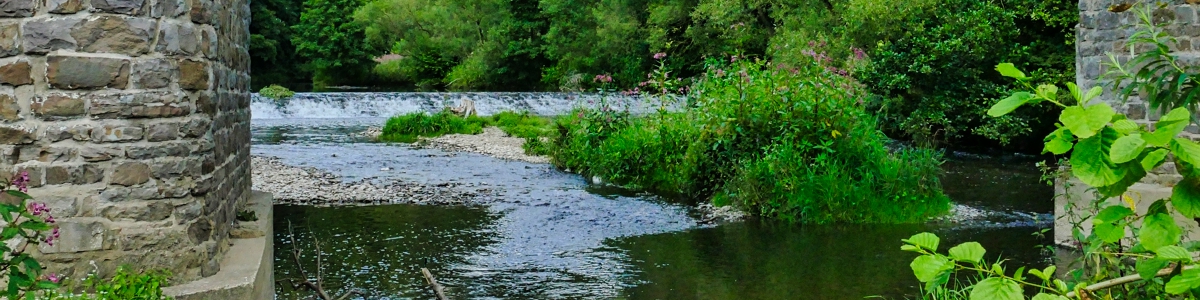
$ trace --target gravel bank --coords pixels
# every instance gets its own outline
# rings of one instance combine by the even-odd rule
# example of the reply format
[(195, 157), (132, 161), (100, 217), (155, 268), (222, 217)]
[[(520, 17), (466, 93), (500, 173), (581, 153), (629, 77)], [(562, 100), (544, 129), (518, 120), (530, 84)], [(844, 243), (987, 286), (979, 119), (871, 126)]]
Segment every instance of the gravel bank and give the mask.
[(448, 184), (433, 186), (395, 180), (381, 184), (366, 180), (355, 182), (343, 182), (338, 176), (313, 168), (303, 168), (286, 165), (275, 158), (254, 156), (252, 160), (252, 171), (253, 189), (272, 193), (276, 204), (316, 205), (323, 206), (373, 204), (462, 204), (472, 202), (479, 195), (472, 192), (454, 190), (452, 184)]
[(458, 134), (447, 135), (423, 140), (429, 146), (446, 151), (458, 151), (478, 153), (498, 158), (536, 163), (549, 163), (549, 158), (544, 156), (534, 156), (526, 155), (522, 147), (525, 139), (509, 136), (500, 129), (495, 127), (488, 127), (483, 129), (482, 133), (474, 135)]

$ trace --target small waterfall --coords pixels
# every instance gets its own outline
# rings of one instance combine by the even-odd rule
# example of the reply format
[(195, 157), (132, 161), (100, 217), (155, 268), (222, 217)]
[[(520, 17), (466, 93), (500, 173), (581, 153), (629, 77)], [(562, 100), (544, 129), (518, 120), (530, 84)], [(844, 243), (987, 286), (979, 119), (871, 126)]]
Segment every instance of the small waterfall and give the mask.
[(605, 99), (615, 108), (624, 108), (626, 104), (632, 113), (642, 113), (654, 111), (657, 105), (646, 101), (642, 97), (613, 95), (608, 97), (596, 94), (538, 92), (495, 93), (491, 92), (438, 93), (398, 92), (338, 92), (336, 93), (297, 93), (282, 104), (278, 104), (271, 99), (253, 93), (251, 105), (252, 119), (310, 119), (387, 118), (395, 115), (421, 111), (436, 112), (448, 107), (458, 106), (462, 99), (473, 100), (478, 114), (489, 115), (504, 111), (526, 111), (536, 115), (550, 116), (566, 114), (576, 107), (593, 106)]

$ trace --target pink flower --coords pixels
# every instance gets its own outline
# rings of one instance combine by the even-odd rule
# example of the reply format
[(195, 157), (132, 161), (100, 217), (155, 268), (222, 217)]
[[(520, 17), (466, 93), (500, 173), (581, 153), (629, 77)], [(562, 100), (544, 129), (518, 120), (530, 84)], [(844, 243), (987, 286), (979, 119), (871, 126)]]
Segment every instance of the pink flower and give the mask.
[(22, 171), (17, 177), (13, 178), (12, 183), (20, 192), (27, 193), (28, 191), (29, 175), (27, 171)]
[(856, 59), (861, 60), (865, 58), (865, 51), (859, 48), (856, 48), (852, 47), (852, 52), (853, 50)]
[(50, 273), (46, 275), (47, 280), (48, 280), (56, 284), (60, 282), (61, 278), (58, 277), (57, 274), (53, 273)]
[(653, 58), (657, 60), (660, 60), (666, 57), (667, 56), (666, 53), (665, 53), (660, 52), (653, 55)]
[(604, 83), (610, 83), (613, 81), (612, 77), (607, 74), (601, 74), (599, 75), (595, 75), (597, 76), (593, 79), (593, 83), (598, 81)]
[(725, 75), (725, 71), (722, 69), (718, 69), (716, 72), (716, 77), (723, 77)]
[(44, 212), (48, 211), (44, 203), (34, 202), (30, 202), (27, 209), (29, 210), (32, 215), (38, 216), (42, 214)]
[(733, 62), (736, 62), (738, 59), (739, 58), (735, 55), (733, 56), (731, 56), (731, 60), (729, 61)]

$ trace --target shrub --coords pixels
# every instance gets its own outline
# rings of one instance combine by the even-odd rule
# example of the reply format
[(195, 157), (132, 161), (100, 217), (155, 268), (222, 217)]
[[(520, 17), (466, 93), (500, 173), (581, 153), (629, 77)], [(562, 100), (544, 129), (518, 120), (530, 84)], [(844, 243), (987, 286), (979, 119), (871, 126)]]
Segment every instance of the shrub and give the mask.
[(447, 134), (479, 134), (487, 122), (483, 119), (475, 116), (464, 118), (447, 111), (443, 111), (435, 114), (430, 114), (423, 112), (418, 112), (392, 117), (386, 123), (379, 138), (381, 141), (396, 142), (414, 142), (419, 137), (429, 137)]
[[(1065, 10), (1077, 16), (1076, 6), (1030, 12), (1027, 4), (1040, 7), (1036, 2), (1010, 5), (995, 1), (951, 0), (939, 5), (904, 11), (902, 19), (891, 19), (886, 21), (905, 33), (878, 37), (872, 32), (851, 32), (860, 43), (869, 46), (871, 63), (854, 75), (879, 97), (868, 104), (879, 113), (884, 130), (893, 137), (908, 139), (929, 145), (948, 144), (962, 146), (984, 143), (1006, 145), (1013, 143), (1015, 148), (1036, 151), (1040, 136), (1053, 130), (1054, 111), (1046, 108), (1027, 110), (1000, 118), (989, 118), (983, 114), (991, 104), (1017, 86), (990, 71), (995, 64), (1006, 61), (1037, 69), (1034, 75), (1040, 81), (1059, 83), (1074, 80), (1074, 50), (1067, 38), (1075, 21), (1065, 25), (1047, 20), (1028, 19), (1032, 13)], [(900, 7), (910, 7), (906, 1)]]
[(113, 276), (107, 279), (101, 279), (93, 274), (84, 280), (83, 288), (88, 292), (76, 295), (68, 294), (61, 294), (56, 292), (48, 293), (46, 298), (56, 300), (167, 300), (172, 299), (163, 293), (162, 288), (167, 285), (170, 273), (166, 271), (155, 271), (133, 272), (125, 265), (117, 268)]
[(711, 60), (706, 75), (691, 87), (697, 106), (681, 112), (665, 113), (649, 118), (633, 118), (604, 106), (599, 109), (581, 109), (557, 123), (559, 134), (551, 152), (556, 165), (624, 184), (661, 193), (706, 198), (711, 196), (717, 204), (739, 204), (757, 214), (781, 219), (809, 223), (853, 222), (916, 222), (947, 211), (948, 199), (941, 193), (938, 178), (938, 154), (924, 150), (902, 150), (892, 154), (882, 145), (886, 138), (875, 127), (874, 119), (866, 114), (860, 103), (863, 94), (850, 79), (815, 59), (794, 68), (762, 61), (732, 58), (732, 64)]
[(294, 96), (294, 92), (280, 85), (273, 84), (263, 88), (259, 92), (259, 94), (265, 97), (273, 99), (277, 101), (281, 101)]

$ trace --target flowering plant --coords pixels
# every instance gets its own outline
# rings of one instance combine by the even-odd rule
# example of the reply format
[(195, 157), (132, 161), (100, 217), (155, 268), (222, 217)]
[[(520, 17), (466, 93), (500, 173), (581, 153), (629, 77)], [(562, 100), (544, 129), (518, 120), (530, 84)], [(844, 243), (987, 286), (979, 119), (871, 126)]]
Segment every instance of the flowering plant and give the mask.
[(56, 221), (51, 214), (51, 210), (43, 203), (32, 201), (33, 197), (27, 194), (30, 180), (27, 172), (23, 172), (10, 181), (0, 183), (0, 195), (7, 195), (0, 200), (16, 199), (20, 202), (16, 204), (5, 201), (0, 202), (0, 217), (4, 221), (0, 227), (0, 239), (6, 242), (0, 244), (0, 278), (7, 279), (7, 290), (0, 295), (6, 295), (8, 299), (26, 299), (30, 293), (42, 290), (54, 290), (59, 288), (60, 277), (52, 273), (43, 273), (43, 268), (39, 262), (26, 252), (30, 245), (36, 246), (42, 243), (52, 246), (59, 237), (59, 229), (53, 225)]

